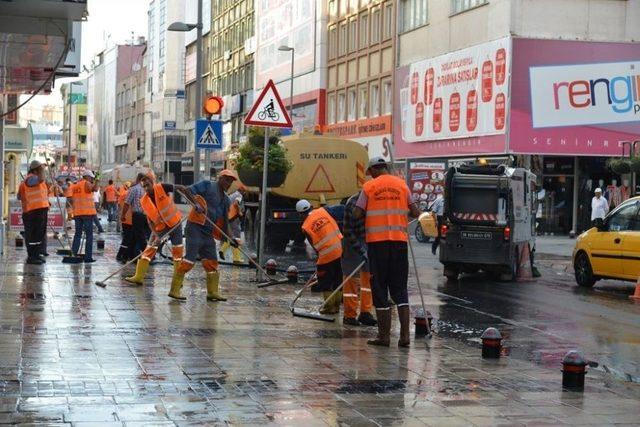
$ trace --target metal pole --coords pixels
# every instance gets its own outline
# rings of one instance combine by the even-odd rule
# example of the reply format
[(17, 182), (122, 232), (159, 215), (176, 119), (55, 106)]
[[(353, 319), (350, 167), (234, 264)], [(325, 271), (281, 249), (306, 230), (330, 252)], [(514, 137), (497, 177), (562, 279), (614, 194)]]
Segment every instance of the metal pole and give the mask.
[[(202, 107), (202, 103), (203, 87), (202, 82), (203, 60), (202, 56), (203, 45), (202, 41), (203, 17), (203, 0), (198, 0), (197, 15), (197, 20), (196, 59), (196, 79), (195, 116), (196, 120), (199, 118)], [(197, 142), (194, 140), (194, 159), (193, 163), (194, 173), (194, 183), (200, 180), (200, 150), (197, 146)]]
[(68, 154), (67, 161), (68, 175), (72, 174), (71, 173), (71, 137), (72, 115), (72, 102), (73, 86), (73, 82), (69, 82), (69, 122), (67, 127), (68, 137)]
[(570, 232), (570, 237), (572, 238), (578, 234), (578, 222), (579, 184), (579, 159), (578, 156), (574, 157), (574, 169), (573, 184), (572, 193), (573, 191), (572, 200), (572, 228)]
[(291, 51), (291, 62), (290, 83), (290, 98), (289, 107), (290, 119), (293, 120), (293, 96), (294, 74), (294, 54), (295, 50), (292, 46)]
[[(4, 184), (5, 178), (4, 176), (5, 172), (5, 167), (3, 166), (0, 170), (0, 255), (4, 255), (5, 226), (4, 221), (5, 192), (5, 188)], [(5, 151), (4, 136), (4, 117), (0, 117), (0, 155), (4, 166), (4, 156)], [(0, 112), (4, 112), (5, 100), (5, 95), (0, 95)]]
[[(264, 141), (263, 164), (263, 170), (261, 194), (260, 221), (260, 229), (258, 253), (258, 262), (261, 266), (264, 265), (265, 229), (266, 222), (267, 196), (267, 189), (268, 163), (269, 127), (264, 127)], [(264, 279), (262, 273), (260, 273), (260, 280)]]

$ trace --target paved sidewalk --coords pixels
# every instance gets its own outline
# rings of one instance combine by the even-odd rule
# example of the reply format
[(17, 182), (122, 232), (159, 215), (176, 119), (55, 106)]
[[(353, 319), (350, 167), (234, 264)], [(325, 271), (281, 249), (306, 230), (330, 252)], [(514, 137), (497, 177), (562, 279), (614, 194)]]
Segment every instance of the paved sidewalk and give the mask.
[(550, 258), (551, 257), (561, 259), (565, 258), (570, 259), (575, 245), (576, 239), (572, 239), (567, 236), (538, 236), (536, 239), (536, 250), (537, 254), (542, 255), (546, 258)]
[[(495, 362), (481, 359), (478, 332), (473, 330), (466, 340), (453, 339), (438, 331), (431, 340), (412, 341), (411, 349), (397, 349), (398, 326), (395, 317), (391, 348), (368, 347), (365, 341), (375, 335), (375, 329), (352, 327), (291, 317), (288, 306), (297, 287), (286, 285), (256, 290), (255, 273), (249, 269), (222, 267), (222, 289), (229, 297), (228, 303), (207, 303), (202, 268), (197, 264), (185, 283), (186, 304), (167, 299), (171, 267), (162, 263), (152, 267), (144, 287), (130, 287), (116, 277), (105, 290), (93, 284), (119, 266), (113, 260), (118, 237), (107, 234), (107, 248), (94, 265), (65, 265), (53, 254), (44, 267), (23, 265), (24, 252), (10, 247), (1, 267), (0, 286), (0, 423), (27, 423), (61, 425), (210, 425), (372, 426), (379, 425), (439, 426), (488, 425), (631, 425), (639, 423), (640, 385), (618, 381), (600, 371), (590, 371), (584, 393), (562, 391), (558, 353), (541, 360), (507, 356)], [(434, 313), (446, 302), (431, 288), (426, 302)], [(316, 296), (300, 298), (300, 307), (315, 307), (320, 301)], [(414, 285), (409, 296), (414, 310), (420, 303)]]

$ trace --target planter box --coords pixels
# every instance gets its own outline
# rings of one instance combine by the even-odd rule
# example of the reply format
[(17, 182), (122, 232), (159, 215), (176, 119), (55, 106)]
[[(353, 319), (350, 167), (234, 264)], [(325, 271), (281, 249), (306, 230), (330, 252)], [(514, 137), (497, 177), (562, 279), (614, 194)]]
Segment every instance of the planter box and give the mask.
[[(246, 186), (251, 187), (262, 187), (262, 171), (258, 171), (251, 169), (238, 169), (237, 172), (241, 182)], [(287, 175), (283, 172), (268, 172), (267, 181), (267, 187), (279, 187), (283, 184), (285, 180)]]

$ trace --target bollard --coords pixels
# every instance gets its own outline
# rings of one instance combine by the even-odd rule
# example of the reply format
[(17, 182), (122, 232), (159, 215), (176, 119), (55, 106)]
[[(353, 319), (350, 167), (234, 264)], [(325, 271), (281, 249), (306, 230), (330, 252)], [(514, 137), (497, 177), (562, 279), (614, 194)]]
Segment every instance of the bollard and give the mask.
[(268, 275), (272, 276), (276, 274), (277, 263), (274, 259), (270, 259), (265, 263), (264, 267)]
[(15, 238), (15, 244), (16, 248), (20, 248), (24, 246), (24, 241), (22, 237), (19, 236)]
[(298, 270), (296, 266), (294, 265), (290, 265), (292, 266), (289, 266), (286, 272), (286, 276), (288, 279), (290, 283), (297, 283), (298, 279)]
[[(249, 254), (251, 255), (250, 257), (254, 262), (256, 264), (253, 264), (254, 267), (259, 264), (258, 263), (259, 259), (258, 260), (258, 255), (254, 253)], [(257, 271), (257, 268), (256, 269)]]
[(580, 391), (584, 389), (585, 376), (587, 363), (581, 353), (575, 350), (570, 350), (564, 357), (562, 362), (563, 366), (562, 373), (562, 382), (563, 388)]
[(501, 345), (502, 337), (499, 331), (496, 328), (490, 327), (483, 332), (481, 336), (482, 342), (482, 358), (486, 358), (495, 359), (500, 357), (501, 349)]
[(414, 318), (415, 332), (415, 336), (423, 336), (429, 333), (432, 329), (432, 324), (433, 316), (428, 310), (425, 318), (422, 308), (417, 310)]
[(98, 251), (99, 250), (104, 250), (105, 244), (105, 240), (100, 238), (101, 239), (97, 239), (96, 243)]

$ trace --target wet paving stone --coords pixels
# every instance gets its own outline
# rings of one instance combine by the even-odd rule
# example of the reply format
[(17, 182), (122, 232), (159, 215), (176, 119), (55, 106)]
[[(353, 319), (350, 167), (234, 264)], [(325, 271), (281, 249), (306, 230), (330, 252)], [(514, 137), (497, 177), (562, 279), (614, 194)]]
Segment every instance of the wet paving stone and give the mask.
[[(42, 267), (23, 265), (24, 251), (10, 247), (1, 267), (0, 286), (0, 424), (80, 425), (250, 425), (359, 426), (404, 425), (408, 426), (608, 424), (632, 424), (639, 421), (640, 386), (632, 382), (620, 381), (596, 369), (589, 373), (584, 394), (561, 391), (557, 348), (526, 350), (528, 329), (504, 323), (503, 332), (513, 346), (513, 353), (496, 361), (481, 360), (478, 337), (488, 321), (473, 311), (461, 296), (442, 295), (433, 284), (427, 297), (430, 310), (437, 314), (438, 332), (429, 340), (417, 339), (409, 349), (368, 347), (365, 341), (375, 335), (375, 328), (343, 327), (340, 321), (329, 323), (291, 317), (288, 305), (299, 286), (289, 284), (257, 290), (254, 270), (222, 266), (222, 290), (230, 299), (225, 303), (207, 302), (203, 271), (199, 265), (189, 274), (184, 286), (185, 303), (174, 302), (166, 296), (171, 278), (171, 265), (162, 261), (151, 268), (144, 287), (131, 287), (120, 279), (132, 269), (109, 281), (105, 289), (93, 285), (120, 265), (112, 261), (118, 243), (116, 234), (106, 233), (106, 251), (96, 253), (98, 262), (90, 266), (64, 264), (53, 254)], [(319, 296), (309, 295), (298, 302), (301, 307), (318, 306)], [(419, 296), (412, 287), (410, 297), (413, 309), (419, 306)], [(393, 344), (399, 328), (394, 318)], [(456, 319), (447, 316), (448, 309), (455, 310)]]

